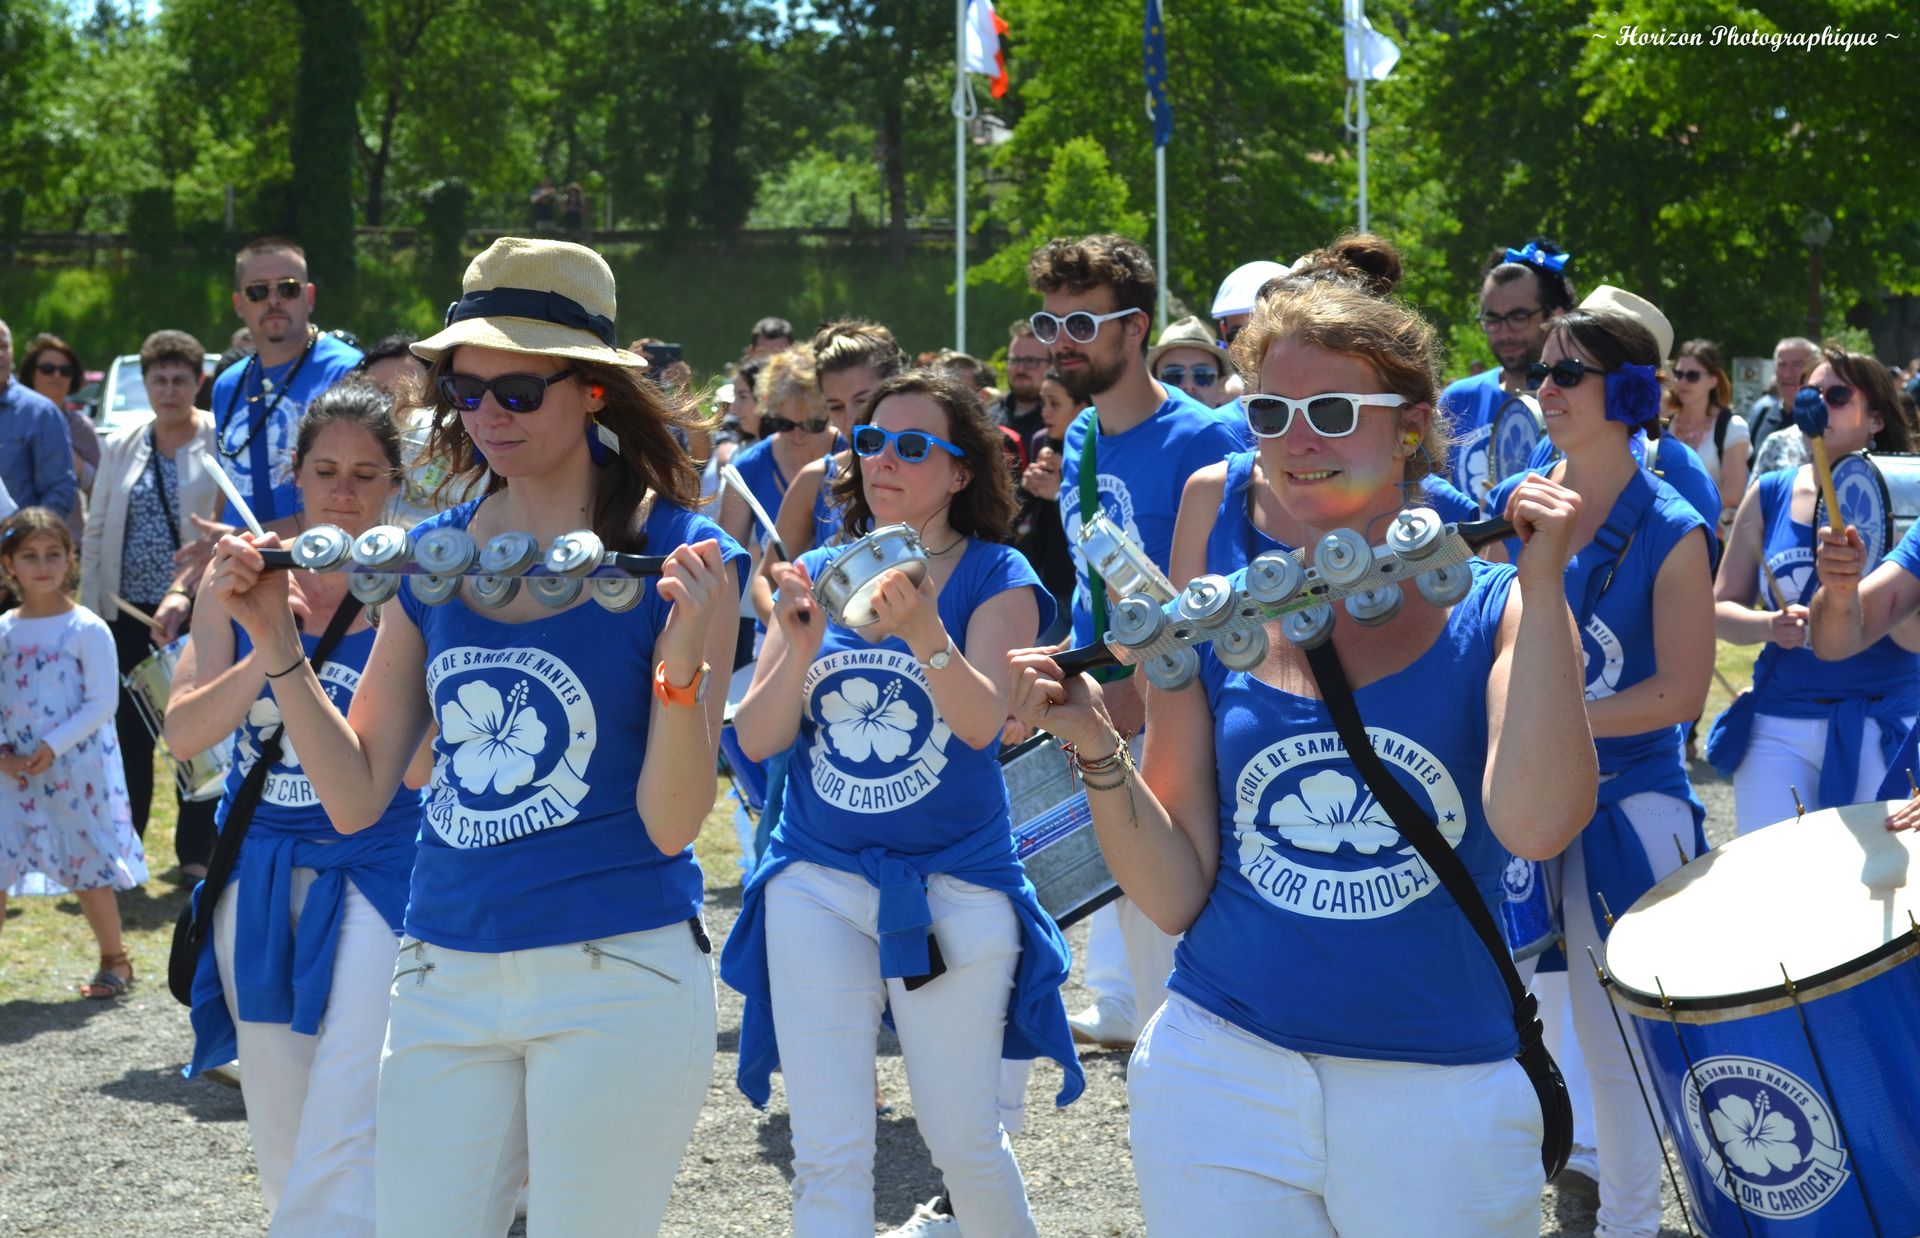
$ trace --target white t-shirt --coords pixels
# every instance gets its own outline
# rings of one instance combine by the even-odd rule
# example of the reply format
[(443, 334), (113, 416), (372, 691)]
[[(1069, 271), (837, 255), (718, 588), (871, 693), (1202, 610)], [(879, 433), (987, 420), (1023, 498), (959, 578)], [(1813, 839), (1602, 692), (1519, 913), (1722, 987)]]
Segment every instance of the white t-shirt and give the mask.
[[(1722, 452), (1715, 440), (1712, 424), (1717, 424), (1717, 412), (1716, 421), (1709, 425), (1708, 431), (1695, 449), (1706, 471), (1717, 487), (1722, 481)], [(1735, 412), (1730, 417), (1724, 437), (1727, 451), (1732, 452), (1737, 450), (1743, 454), (1750, 452), (1750, 433), (1747, 421)]]

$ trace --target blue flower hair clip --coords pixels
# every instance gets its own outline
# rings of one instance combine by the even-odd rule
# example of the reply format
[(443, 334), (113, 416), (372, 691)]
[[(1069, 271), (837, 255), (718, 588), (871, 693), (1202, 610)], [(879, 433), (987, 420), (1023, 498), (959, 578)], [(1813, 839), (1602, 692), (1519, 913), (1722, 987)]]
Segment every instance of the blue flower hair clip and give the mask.
[(1605, 418), (1638, 428), (1656, 420), (1660, 412), (1662, 393), (1655, 367), (1630, 363), (1623, 363), (1605, 376)]
[(1529, 242), (1521, 249), (1506, 248), (1503, 260), (1510, 263), (1518, 263), (1543, 269), (1554, 274), (1563, 274), (1565, 266), (1572, 255), (1564, 252), (1554, 252), (1542, 249), (1538, 242)]

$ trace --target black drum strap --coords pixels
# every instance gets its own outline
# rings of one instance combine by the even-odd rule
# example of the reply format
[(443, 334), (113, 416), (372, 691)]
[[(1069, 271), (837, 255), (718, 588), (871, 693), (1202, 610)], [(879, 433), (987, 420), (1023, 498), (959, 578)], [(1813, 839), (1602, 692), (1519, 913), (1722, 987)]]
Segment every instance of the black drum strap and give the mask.
[(1387, 770), (1368, 738), (1351, 685), (1330, 640), (1307, 651), (1307, 661), (1347, 753), (1372, 793), (1458, 905), (1486, 949), (1508, 991), (1521, 1049), (1516, 1056), (1537, 1093), (1543, 1118), (1542, 1163), (1549, 1182), (1564, 1168), (1571, 1151), (1573, 1118), (1568, 1090), (1558, 1067), (1543, 1042), (1536, 1000), (1520, 980), (1510, 949), (1468, 870), (1402, 784)]

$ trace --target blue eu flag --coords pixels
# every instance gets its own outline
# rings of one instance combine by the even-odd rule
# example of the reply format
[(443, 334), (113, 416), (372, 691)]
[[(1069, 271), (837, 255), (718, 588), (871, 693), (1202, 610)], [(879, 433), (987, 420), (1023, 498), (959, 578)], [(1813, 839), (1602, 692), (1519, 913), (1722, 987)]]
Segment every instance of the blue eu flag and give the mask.
[(1151, 100), (1150, 113), (1153, 123), (1155, 147), (1164, 146), (1171, 140), (1173, 129), (1173, 112), (1166, 93), (1166, 47), (1159, 0), (1147, 0), (1143, 33), (1143, 63), (1146, 87)]

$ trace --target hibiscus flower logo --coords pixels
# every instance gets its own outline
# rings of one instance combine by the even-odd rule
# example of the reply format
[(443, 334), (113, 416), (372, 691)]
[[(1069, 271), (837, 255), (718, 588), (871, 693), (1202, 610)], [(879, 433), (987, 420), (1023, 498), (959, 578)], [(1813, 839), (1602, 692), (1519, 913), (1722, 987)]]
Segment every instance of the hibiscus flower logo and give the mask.
[[(282, 725), (283, 719), (276, 702), (270, 695), (255, 701), (247, 716), (247, 724), (255, 734), (263, 736), (274, 728)], [(282, 732), (280, 743), (280, 755), (278, 764), (290, 768), (298, 768), (301, 764), (290, 736)]]
[(902, 683), (897, 679), (889, 682), (883, 693), (873, 681), (862, 677), (849, 677), (838, 690), (827, 694), (821, 702), (821, 717), (830, 743), (840, 755), (855, 762), (876, 758), (891, 762), (906, 755), (911, 745), (911, 735), (920, 720), (917, 712), (899, 697)]
[(1331, 854), (1346, 844), (1362, 855), (1371, 855), (1398, 842), (1400, 836), (1372, 793), (1341, 771), (1323, 770), (1302, 780), (1297, 790), (1274, 805), (1268, 820), (1286, 842), (1303, 850)]
[(496, 688), (475, 678), (461, 685), (442, 711), (442, 741), (453, 750), (452, 769), (467, 792), (480, 795), (490, 789), (500, 795), (508, 795), (533, 780), (536, 756), (544, 749), (548, 729), (526, 702), (529, 685), (525, 679), (517, 683), (504, 700)]
[(1751, 1177), (1762, 1178), (1774, 1173), (1792, 1171), (1804, 1159), (1796, 1143), (1800, 1132), (1792, 1119), (1770, 1106), (1768, 1092), (1762, 1088), (1751, 1102), (1736, 1094), (1726, 1094), (1709, 1118), (1715, 1136), (1734, 1165)]

